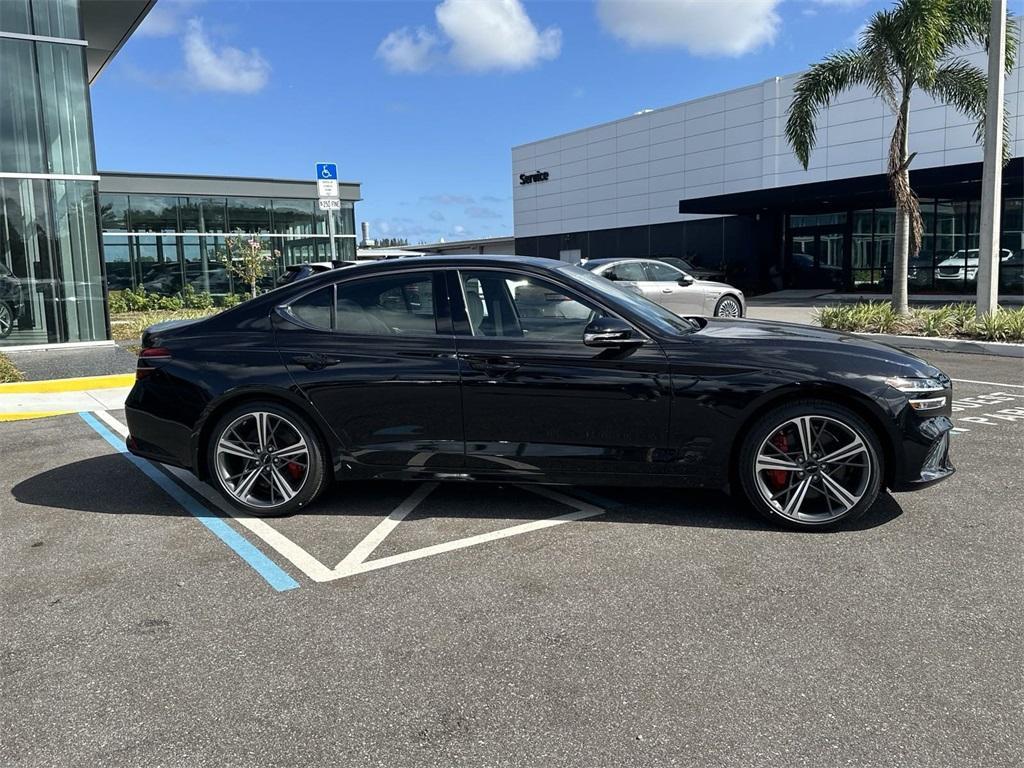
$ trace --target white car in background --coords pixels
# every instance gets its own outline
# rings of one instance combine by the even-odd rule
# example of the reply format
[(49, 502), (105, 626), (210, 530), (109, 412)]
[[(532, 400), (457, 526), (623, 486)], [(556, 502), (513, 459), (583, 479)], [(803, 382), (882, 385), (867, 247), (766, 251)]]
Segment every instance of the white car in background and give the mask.
[[(961, 250), (955, 252), (951, 257), (939, 262), (936, 275), (938, 281), (965, 281), (972, 282), (976, 280), (979, 264), (979, 248)], [(1013, 253), (1010, 249), (1000, 249), (1000, 262), (1005, 262), (1011, 258)]]
[(696, 315), (739, 318), (745, 315), (746, 307), (743, 293), (727, 283), (696, 279), (672, 265), (652, 259), (591, 259), (581, 265), (596, 274), (640, 293), (650, 300), (679, 315)]

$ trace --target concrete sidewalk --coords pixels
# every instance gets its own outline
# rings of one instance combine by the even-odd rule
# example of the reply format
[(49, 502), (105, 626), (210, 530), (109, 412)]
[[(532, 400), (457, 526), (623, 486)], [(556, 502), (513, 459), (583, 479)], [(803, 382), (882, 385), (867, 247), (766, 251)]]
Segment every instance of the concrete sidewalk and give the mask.
[(0, 422), (32, 419), (85, 411), (121, 409), (134, 382), (134, 374), (115, 375), (29, 381), (6, 384), (0, 384)]

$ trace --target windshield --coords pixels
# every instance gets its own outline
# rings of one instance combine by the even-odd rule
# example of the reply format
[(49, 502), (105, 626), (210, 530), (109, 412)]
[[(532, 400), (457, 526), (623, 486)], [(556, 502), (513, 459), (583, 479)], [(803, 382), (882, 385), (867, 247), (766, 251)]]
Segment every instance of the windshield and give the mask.
[(600, 295), (626, 306), (644, 320), (663, 332), (671, 334), (690, 333), (698, 328), (697, 324), (675, 314), (637, 293), (620, 288), (610, 281), (578, 266), (567, 264), (556, 269), (571, 279), (584, 284)]

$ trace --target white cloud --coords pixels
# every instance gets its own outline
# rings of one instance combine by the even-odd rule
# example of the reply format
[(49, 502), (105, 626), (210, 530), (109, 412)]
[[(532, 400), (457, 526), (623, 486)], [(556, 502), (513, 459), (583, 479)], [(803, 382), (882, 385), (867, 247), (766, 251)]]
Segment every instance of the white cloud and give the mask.
[(135, 33), (141, 36), (158, 37), (165, 37), (173, 35), (179, 30), (180, 20), (172, 7), (159, 5), (151, 9)]
[(552, 26), (542, 31), (537, 30), (519, 0), (444, 0), (435, 10), (436, 21), (452, 43), (450, 54), (453, 61), (465, 69), (479, 71), (494, 69), (517, 70), (530, 67), (542, 60), (557, 58), (561, 48), (561, 29)]
[(538, 31), (519, 0), (444, 0), (435, 9), (437, 33), (420, 26), (415, 30), (405, 27), (392, 31), (379, 44), (376, 54), (394, 72), (416, 73), (423, 72), (446, 60), (456, 67), (468, 71), (504, 70), (513, 71), (528, 68), (542, 61), (557, 58), (561, 49), (561, 30), (553, 26)]
[(376, 56), (384, 60), (390, 70), (399, 73), (416, 73), (426, 71), (433, 64), (434, 50), (438, 43), (437, 37), (422, 26), (413, 31), (406, 27), (390, 32), (377, 47)]
[(193, 86), (205, 90), (244, 93), (254, 93), (260, 91), (268, 82), (270, 66), (257, 49), (246, 51), (228, 46), (215, 49), (206, 36), (200, 19), (194, 18), (188, 21), (183, 39), (183, 48), (187, 73)]
[(639, 47), (655, 46), (682, 47), (697, 55), (741, 55), (773, 42), (780, 22), (776, 9), (781, 0), (598, 0), (597, 9), (599, 20), (609, 32), (631, 45)]

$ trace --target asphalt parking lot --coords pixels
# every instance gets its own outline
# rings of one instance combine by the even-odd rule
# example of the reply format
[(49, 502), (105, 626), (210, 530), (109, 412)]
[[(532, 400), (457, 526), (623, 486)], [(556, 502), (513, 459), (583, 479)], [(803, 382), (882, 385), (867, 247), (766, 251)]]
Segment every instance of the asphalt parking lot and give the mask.
[(214, 500), (182, 478), (118, 452), (122, 412), (0, 424), (0, 542), (2, 625), (0, 636), (0, 765), (7, 766), (894, 766), (1019, 766), (1024, 763), (1022, 593), (1024, 586), (1024, 364), (1019, 360), (935, 353), (923, 355), (955, 378), (954, 479), (916, 494), (885, 495), (853, 529), (817, 534), (778, 531), (754, 519), (736, 498), (705, 492), (377, 483), (338, 486), (309, 512), (292, 518), (263, 521), (223, 518)]

